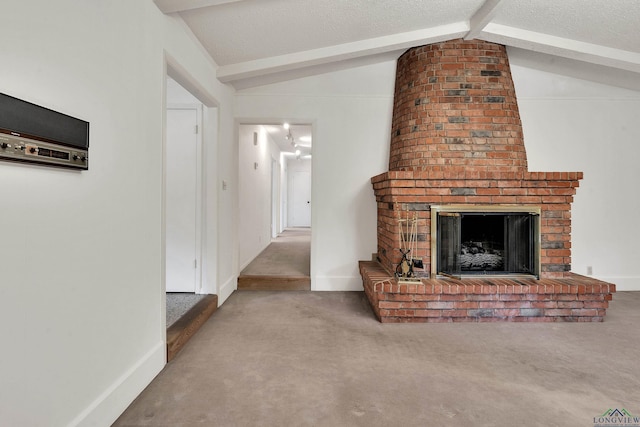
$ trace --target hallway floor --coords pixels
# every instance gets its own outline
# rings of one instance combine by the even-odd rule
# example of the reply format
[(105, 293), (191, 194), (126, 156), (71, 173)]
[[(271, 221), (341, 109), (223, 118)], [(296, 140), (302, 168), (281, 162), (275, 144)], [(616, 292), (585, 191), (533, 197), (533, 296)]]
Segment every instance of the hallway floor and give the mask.
[(275, 239), (253, 260), (241, 272), (238, 279), (238, 290), (310, 290), (311, 279), (310, 274), (310, 262), (311, 228), (288, 228)]
[(588, 426), (609, 408), (626, 409), (629, 413), (640, 416), (640, 292), (616, 292), (603, 323), (471, 323), (449, 324), (382, 324), (376, 321), (363, 292), (235, 292), (116, 422), (115, 426), (546, 426)]
[(290, 228), (285, 230), (272, 241), (240, 274), (245, 276), (250, 275), (302, 276), (310, 276), (310, 250), (311, 228)]

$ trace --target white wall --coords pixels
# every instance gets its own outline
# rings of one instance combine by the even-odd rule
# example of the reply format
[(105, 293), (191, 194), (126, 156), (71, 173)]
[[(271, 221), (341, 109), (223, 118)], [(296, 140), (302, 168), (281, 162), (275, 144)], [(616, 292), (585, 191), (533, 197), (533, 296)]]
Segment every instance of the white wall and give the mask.
[[(617, 284), (619, 289), (640, 290), (640, 272), (634, 259), (636, 253), (635, 242), (640, 241), (640, 228), (633, 226), (639, 203), (634, 188), (640, 177), (635, 162), (640, 156), (640, 128), (633, 125), (640, 121), (640, 101), (638, 92), (606, 86), (565, 76), (553, 75), (518, 65), (518, 60), (511, 60), (518, 95), (530, 171), (584, 171), (585, 177), (578, 190), (573, 207), (573, 271), (585, 275), (587, 266), (592, 266), (594, 276)], [(250, 89), (237, 92), (235, 111), (236, 117), (298, 118), (314, 122), (312, 253), (312, 290), (360, 290), (362, 285), (357, 270), (357, 260), (369, 259), (376, 250), (376, 208), (369, 178), (387, 170), (395, 64), (390, 62)]]
[(268, 119), (313, 124), (312, 193), (313, 206), (312, 211), (311, 284), (313, 290), (362, 290), (362, 282), (358, 272), (358, 260), (371, 258), (371, 254), (376, 251), (376, 206), (370, 181), (370, 177), (387, 170), (395, 67), (395, 61), (245, 90), (237, 93), (235, 114), (238, 119)]
[(181, 86), (177, 82), (171, 78), (167, 76), (166, 101), (166, 105), (169, 107), (176, 104), (185, 104), (194, 105), (192, 104), (200, 105), (201, 103), (196, 97)]
[[(239, 156), (239, 229), (238, 233), (240, 269), (246, 267), (271, 241), (271, 163), (274, 158), (279, 164), (280, 152), (278, 147), (266, 131), (264, 127), (259, 125), (240, 125), (238, 142)], [(254, 145), (254, 131), (257, 135), (257, 145)]]
[[(162, 15), (151, 1), (88, 2), (83, 0), (35, 1), (8, 0), (3, 3), (3, 24), (0, 28), (0, 55), (7, 66), (0, 68), (0, 91), (90, 121), (90, 170), (81, 172), (0, 162), (0, 185), (1, 217), (11, 220), (2, 227), (0, 287), (0, 333), (5, 344), (0, 372), (0, 424), (20, 426), (109, 425), (165, 364), (162, 245), (162, 147), (164, 67), (165, 52), (202, 91), (219, 101), (218, 147), (211, 149), (220, 163), (211, 168), (234, 184), (233, 150), (232, 90), (214, 81), (215, 68), (176, 20)], [(213, 179), (207, 204), (221, 209), (212, 213), (228, 245), (238, 246), (233, 226), (234, 204), (231, 192), (217, 194), (218, 181)], [(234, 282), (237, 269), (233, 253), (221, 253), (217, 280)]]
[(523, 67), (512, 61), (512, 69), (522, 121), (530, 171), (581, 171), (585, 174), (572, 204), (572, 271), (586, 275), (590, 266), (595, 277), (617, 284), (617, 290), (640, 290), (640, 267), (636, 260), (638, 251), (636, 242), (640, 241), (640, 229), (636, 225), (640, 204), (637, 187), (640, 177), (637, 161), (640, 157), (640, 129), (636, 124), (640, 122), (640, 92), (610, 86)]

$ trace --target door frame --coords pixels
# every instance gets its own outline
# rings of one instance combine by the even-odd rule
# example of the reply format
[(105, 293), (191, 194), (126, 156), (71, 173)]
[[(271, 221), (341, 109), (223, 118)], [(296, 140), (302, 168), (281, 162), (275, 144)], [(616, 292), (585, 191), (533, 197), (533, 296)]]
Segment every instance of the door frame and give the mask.
[(280, 218), (281, 214), (279, 209), (280, 205), (280, 175), (281, 177), (279, 161), (272, 157), (271, 162), (271, 238), (275, 239), (280, 232)]
[(219, 215), (217, 201), (219, 196), (216, 184), (218, 180), (218, 150), (220, 135), (220, 103), (205, 83), (210, 80), (195, 76), (168, 52), (164, 49), (162, 71), (162, 93), (161, 124), (162, 128), (161, 153), (161, 174), (160, 178), (161, 194), (161, 204), (160, 269), (159, 273), (160, 281), (158, 288), (160, 304), (160, 313), (159, 334), (165, 346), (167, 341), (166, 332), (166, 222), (166, 118), (167, 96), (167, 78), (171, 78), (195, 97), (202, 104), (201, 161), (202, 194), (201, 241), (202, 247), (200, 265), (202, 292), (218, 294), (220, 304), (234, 291), (227, 285), (231, 281), (222, 282), (219, 277), (218, 226)]

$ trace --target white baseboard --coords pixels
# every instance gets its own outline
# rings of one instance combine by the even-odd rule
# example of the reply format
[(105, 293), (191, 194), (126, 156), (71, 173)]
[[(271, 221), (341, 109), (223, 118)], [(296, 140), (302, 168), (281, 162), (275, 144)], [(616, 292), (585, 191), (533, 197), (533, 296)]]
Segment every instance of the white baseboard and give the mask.
[(363, 291), (363, 282), (361, 276), (313, 276), (311, 279), (311, 291)]
[(133, 401), (151, 382), (166, 364), (166, 344), (160, 341), (132, 367), (122, 375), (107, 389), (71, 422), (68, 426), (107, 426), (112, 424), (126, 409)]
[(237, 288), (237, 276), (232, 276), (234, 277), (229, 278), (225, 283), (221, 285), (218, 291), (218, 306), (221, 306), (224, 302)]

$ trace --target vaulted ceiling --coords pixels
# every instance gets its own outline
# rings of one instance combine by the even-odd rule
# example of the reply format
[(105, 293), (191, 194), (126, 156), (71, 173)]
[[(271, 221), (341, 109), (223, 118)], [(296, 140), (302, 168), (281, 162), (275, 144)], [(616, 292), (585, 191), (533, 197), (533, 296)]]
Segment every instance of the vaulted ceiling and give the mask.
[(456, 38), (476, 38), (508, 45), (523, 55), (544, 60), (550, 58), (575, 62), (574, 67), (590, 67), (598, 74), (604, 71), (630, 87), (640, 89), (640, 1), (636, 0), (154, 0), (162, 12), (179, 16), (186, 24), (218, 65), (217, 77), (239, 89), (396, 58), (407, 48)]

